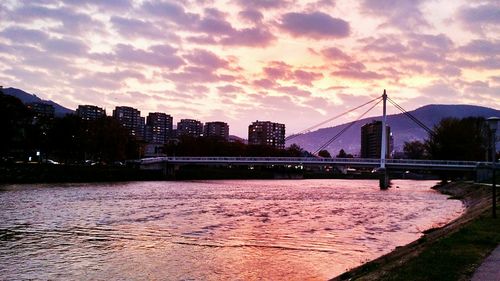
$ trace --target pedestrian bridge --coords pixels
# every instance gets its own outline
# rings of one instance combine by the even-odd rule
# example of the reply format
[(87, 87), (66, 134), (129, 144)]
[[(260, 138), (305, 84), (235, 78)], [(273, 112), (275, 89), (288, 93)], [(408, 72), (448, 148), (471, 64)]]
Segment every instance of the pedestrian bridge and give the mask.
[[(243, 165), (256, 166), (287, 165), (302, 166), (340, 166), (366, 168), (377, 168), (381, 166), (381, 159), (355, 158), (331, 158), (309, 157), (154, 157), (152, 158), (146, 158), (138, 160), (138, 164), (144, 169), (148, 169), (165, 165)], [(408, 170), (412, 169), (425, 170), (475, 171), (478, 168), (485, 167), (492, 164), (487, 162), (465, 161), (433, 160), (394, 159), (385, 159), (385, 166), (391, 170)]]

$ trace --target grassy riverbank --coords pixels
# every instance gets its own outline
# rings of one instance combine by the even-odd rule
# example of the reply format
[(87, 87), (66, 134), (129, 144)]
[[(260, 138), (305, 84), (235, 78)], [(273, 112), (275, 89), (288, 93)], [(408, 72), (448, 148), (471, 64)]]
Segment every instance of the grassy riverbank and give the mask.
[(403, 247), (399, 247), (394, 251), (388, 254), (354, 269), (335, 278), (332, 280), (468, 280), (482, 261), (500, 242), (500, 218), (495, 219), (491, 218), (491, 187), (468, 183), (453, 183), (436, 187), (441, 192), (451, 195), (453, 199), (462, 199), (467, 208), (465, 212), (461, 217), (441, 228), (428, 230), (419, 240)]

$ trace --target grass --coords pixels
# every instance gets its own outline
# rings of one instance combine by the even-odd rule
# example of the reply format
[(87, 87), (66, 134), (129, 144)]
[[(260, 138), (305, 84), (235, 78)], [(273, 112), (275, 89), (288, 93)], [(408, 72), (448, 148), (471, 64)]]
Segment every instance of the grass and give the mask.
[(440, 280), (444, 281), (449, 280), (466, 280), (471, 277), (475, 270), (483, 260), (496, 246), (500, 244), (500, 218), (492, 219), (490, 208), (489, 212), (486, 212), (463, 228), (452, 234), (436, 241), (428, 247), (419, 255), (411, 259), (401, 267), (397, 267), (385, 273), (381, 280)]

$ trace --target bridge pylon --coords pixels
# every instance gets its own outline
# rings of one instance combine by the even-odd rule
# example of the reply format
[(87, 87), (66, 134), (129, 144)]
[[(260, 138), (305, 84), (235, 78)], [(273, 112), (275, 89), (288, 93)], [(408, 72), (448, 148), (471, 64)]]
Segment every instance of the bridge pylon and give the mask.
[(386, 167), (387, 143), (387, 119), (386, 108), (387, 96), (385, 88), (382, 97), (383, 101), (383, 105), (382, 128), (381, 145), (380, 166), (379, 170), (380, 180), (380, 189), (387, 189), (390, 184), (388, 173)]

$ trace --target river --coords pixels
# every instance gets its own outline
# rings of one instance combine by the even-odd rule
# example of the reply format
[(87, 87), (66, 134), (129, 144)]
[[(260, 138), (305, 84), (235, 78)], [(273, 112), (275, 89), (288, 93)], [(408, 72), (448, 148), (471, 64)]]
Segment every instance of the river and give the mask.
[(423, 230), (440, 226), (461, 215), (464, 210), (462, 203), (430, 189), (436, 182), (393, 180), (393, 188), (382, 192), (378, 187), (378, 181), (368, 180), (220, 180), (216, 181), (150, 182), (70, 184), (0, 185), (0, 279), (5, 280), (279, 280), (325, 280), (419, 238)]

